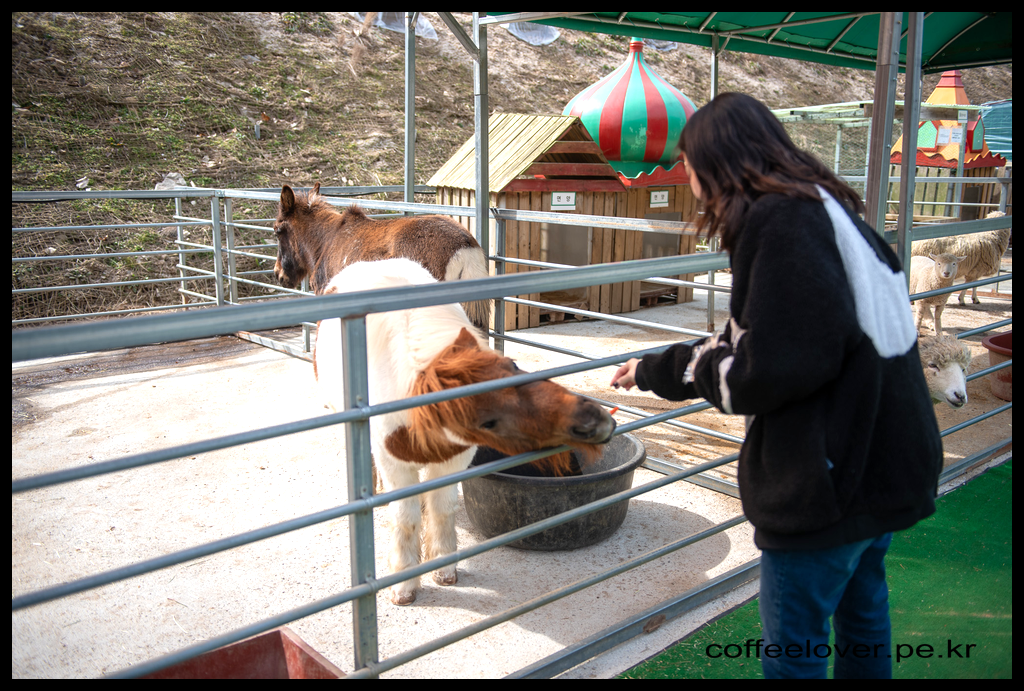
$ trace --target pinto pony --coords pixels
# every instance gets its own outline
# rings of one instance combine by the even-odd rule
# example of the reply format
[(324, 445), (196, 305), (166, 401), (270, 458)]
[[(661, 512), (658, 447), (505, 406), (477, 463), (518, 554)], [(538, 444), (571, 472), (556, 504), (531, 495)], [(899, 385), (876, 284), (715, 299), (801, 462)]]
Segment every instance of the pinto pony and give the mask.
[[(373, 459), (386, 491), (427, 480), (469, 468), (479, 444), (509, 455), (568, 443), (581, 451), (585, 461), (598, 455), (597, 445), (609, 441), (616, 423), (601, 407), (546, 380), (373, 417), (369, 422)], [(450, 304), (367, 315), (366, 319), (369, 399), (371, 405), (522, 373), (510, 359), (489, 348), (458, 305)], [(421, 266), (405, 258), (352, 264), (335, 276), (324, 289), (324, 294), (435, 283), (434, 278)], [(454, 517), (459, 497), (456, 484), (422, 495), (425, 508), (423, 554), (426, 560), (454, 552), (457, 547)], [(388, 564), (393, 573), (420, 562), (421, 497), (413, 497), (390, 503), (391, 541)], [(338, 318), (320, 322), (313, 362), (319, 385), (332, 409), (341, 410), (342, 386), (341, 329)], [(419, 577), (391, 586), (390, 599), (399, 606), (415, 601)], [(435, 583), (449, 586), (458, 580), (455, 563), (432, 573)], [(568, 463), (567, 453), (563, 459), (548, 463)]]
[[(402, 217), (385, 220), (372, 220), (356, 205), (339, 213), (320, 196), (320, 184), (316, 183), (309, 194), (295, 193), (287, 184), (283, 187), (274, 228), (278, 243), (278, 254), (274, 269), (277, 277), (285, 287), (296, 289), (308, 275), (314, 294), (322, 294), (330, 280), (347, 265), (360, 261), (371, 261), (401, 257), (417, 261), (438, 281), (483, 278), (488, 276), (486, 257), (478, 242), (461, 226), (449, 218), (435, 215)], [(490, 300), (463, 302), (463, 307), (474, 325), (487, 335), (490, 316)]]

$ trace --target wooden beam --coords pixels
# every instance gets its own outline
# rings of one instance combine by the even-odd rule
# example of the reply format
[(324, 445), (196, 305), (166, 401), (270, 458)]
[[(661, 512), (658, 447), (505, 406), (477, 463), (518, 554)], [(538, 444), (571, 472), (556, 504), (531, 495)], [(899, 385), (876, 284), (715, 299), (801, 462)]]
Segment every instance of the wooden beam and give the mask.
[[(920, 107), (919, 116), (919, 121), (938, 120), (957, 120), (959, 111), (964, 110), (968, 111), (968, 122), (974, 122), (982, 118), (980, 109), (972, 109), (962, 106), (938, 106), (922, 103)], [(903, 104), (897, 103), (894, 109), (894, 120), (903, 120), (905, 116), (905, 101)], [(866, 118), (873, 118), (875, 109), (873, 104), (867, 104), (864, 113)]]
[(596, 192), (620, 192), (626, 189), (618, 179), (598, 178), (536, 178), (515, 180), (512, 184), (527, 190), (549, 192), (557, 191)]
[(615, 171), (608, 164), (600, 163), (549, 162), (534, 162), (523, 173), (527, 175), (541, 175), (550, 176), (554, 175), (573, 176), (592, 176), (608, 178), (615, 175)]
[(509, 183), (502, 191), (516, 192), (525, 191), (576, 191), (607, 192), (621, 192), (626, 190), (619, 180), (602, 179), (518, 179)]
[(600, 147), (596, 142), (590, 141), (560, 141), (552, 144), (545, 153), (548, 154), (567, 154), (571, 153), (604, 155)]

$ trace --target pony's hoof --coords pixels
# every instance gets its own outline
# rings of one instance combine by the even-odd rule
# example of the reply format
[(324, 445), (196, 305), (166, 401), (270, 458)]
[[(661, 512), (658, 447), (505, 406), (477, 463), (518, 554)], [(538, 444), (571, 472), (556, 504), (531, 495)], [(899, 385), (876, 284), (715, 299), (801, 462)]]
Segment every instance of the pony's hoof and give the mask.
[(457, 571), (453, 570), (449, 571), (439, 571), (432, 572), (432, 577), (435, 582), (440, 585), (445, 586), (453, 585), (457, 583), (458, 579)]
[(393, 604), (399, 606), (403, 606), (411, 604), (416, 600), (416, 591), (408, 592), (390, 591), (390, 599)]

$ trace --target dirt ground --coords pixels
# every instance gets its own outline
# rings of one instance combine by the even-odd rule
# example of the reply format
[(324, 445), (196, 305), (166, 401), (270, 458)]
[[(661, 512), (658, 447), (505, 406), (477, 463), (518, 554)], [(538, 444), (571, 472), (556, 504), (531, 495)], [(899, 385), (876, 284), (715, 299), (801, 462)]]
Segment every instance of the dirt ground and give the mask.
[[(344, 504), (347, 495), (344, 440), (341, 428), (327, 427), (12, 495), (12, 597)], [(13, 374), (12, 476), (19, 478), (325, 414), (308, 362), (226, 336), (216, 338), (14, 364)], [(12, 677), (94, 677), (119, 670), (332, 596), (348, 588), (351, 576), (349, 519), (342, 517), (12, 613)], [(679, 481), (633, 499), (622, 527), (602, 543), (563, 552), (526, 552), (505, 546), (461, 561), (457, 585), (443, 588), (427, 577), (414, 606), (398, 607), (382, 594), (377, 598), (379, 655), (384, 660), (567, 585), (737, 517), (742, 511), (738, 499)], [(757, 558), (751, 525), (741, 524), (394, 669), (385, 678), (485, 678), (507, 675)], [(632, 653), (608, 663), (607, 677), (631, 667), (755, 595), (756, 579), (666, 623), (655, 632), (628, 644)], [(288, 623), (296, 634), (344, 671), (353, 669), (352, 607), (346, 603)], [(374, 510), (376, 574), (388, 574), (388, 510)], [(483, 542), (460, 500), (455, 525), (461, 549)], [(662, 479), (660, 474), (641, 468), (634, 475), (635, 486)]]

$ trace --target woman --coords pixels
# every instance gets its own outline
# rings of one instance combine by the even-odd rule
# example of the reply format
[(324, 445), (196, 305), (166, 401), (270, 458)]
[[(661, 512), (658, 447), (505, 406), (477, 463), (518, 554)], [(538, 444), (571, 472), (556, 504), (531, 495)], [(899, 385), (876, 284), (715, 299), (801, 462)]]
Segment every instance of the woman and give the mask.
[[(727, 92), (699, 110), (683, 130), (680, 145), (693, 192), (705, 205), (697, 227), (721, 237), (732, 267), (731, 317), (724, 332), (700, 341), (674, 345), (661, 354), (631, 360), (616, 372), (611, 385), (648, 390), (673, 401), (704, 397), (724, 412), (747, 415), (747, 435), (740, 454), (738, 478), (744, 511), (755, 528), (755, 543), (762, 549), (760, 610), (766, 643), (760, 651), (765, 677), (825, 676), (829, 655), (835, 655), (835, 677), (891, 677), (890, 629), (883, 557), (895, 531), (905, 529), (932, 514), (943, 453), (938, 428), (920, 365), (905, 278), (894, 252), (855, 214), (864, 210), (858, 195), (815, 158), (797, 149), (770, 110), (750, 96)], [(835, 616), (836, 649), (828, 649), (829, 617)]]

